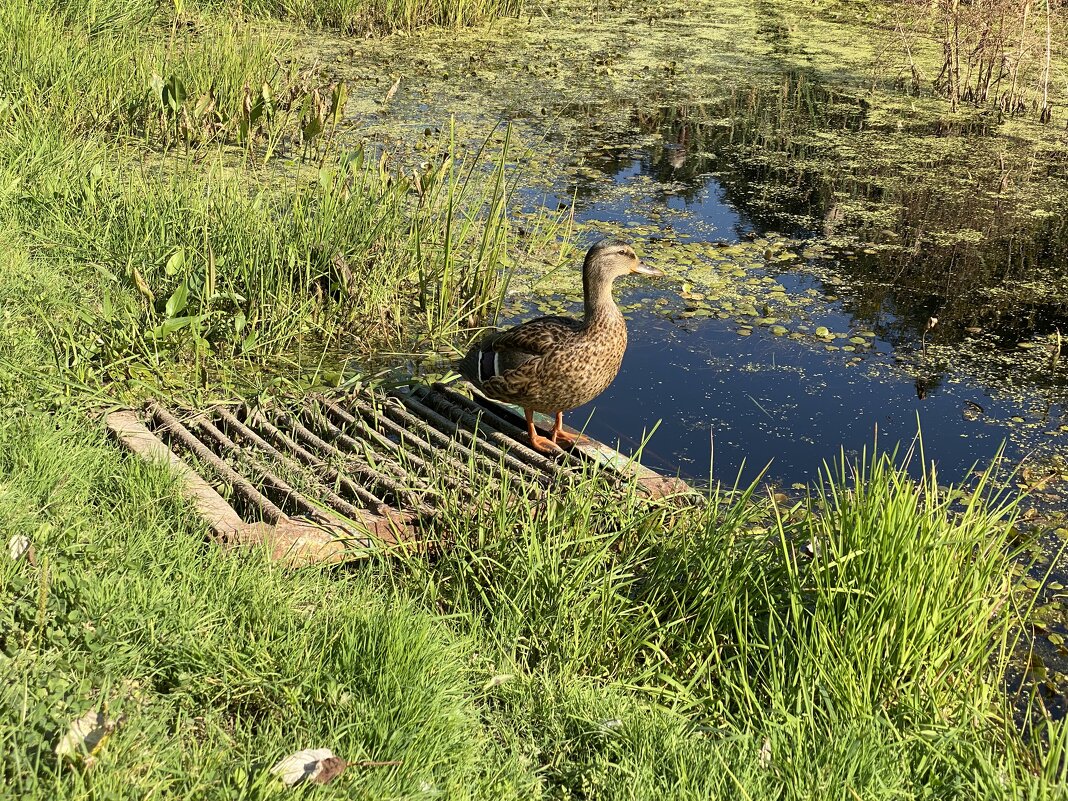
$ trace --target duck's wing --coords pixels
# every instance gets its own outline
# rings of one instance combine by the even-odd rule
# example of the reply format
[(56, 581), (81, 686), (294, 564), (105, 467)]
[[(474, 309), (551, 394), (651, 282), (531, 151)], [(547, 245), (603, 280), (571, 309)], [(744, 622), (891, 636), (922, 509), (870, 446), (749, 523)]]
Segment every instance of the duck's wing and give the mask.
[(567, 317), (554, 315), (534, 319), (507, 330), (491, 335), (483, 344), (482, 350), (491, 350), (497, 353), (514, 352), (517, 357), (524, 355), (532, 358), (545, 355), (570, 340), (582, 327), (581, 321)]
[(493, 396), (504, 399), (517, 396), (526, 391), (529, 382), (536, 381), (539, 362), (544, 356), (572, 339), (582, 328), (581, 321), (561, 316), (547, 316), (534, 319), (504, 331), (490, 333), (471, 349), (460, 365), (461, 373)]

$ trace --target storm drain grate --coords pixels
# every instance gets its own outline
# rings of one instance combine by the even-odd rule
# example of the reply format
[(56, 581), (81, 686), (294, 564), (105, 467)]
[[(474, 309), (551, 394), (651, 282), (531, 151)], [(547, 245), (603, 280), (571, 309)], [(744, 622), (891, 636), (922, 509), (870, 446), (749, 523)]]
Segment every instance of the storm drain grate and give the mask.
[[(469, 397), (448, 386), (437, 384), (387, 392), (365, 390), (340, 397), (309, 395), (296, 403), (259, 408), (244, 403), (220, 404), (201, 410), (174, 409), (152, 402), (141, 412), (112, 412), (106, 422), (122, 443), (146, 458), (166, 460), (185, 483), (183, 487), (223, 544), (268, 541), (276, 557), (293, 561), (340, 561), (388, 546), (423, 546), (444, 544), (435, 524), (445, 497), (459, 497), (476, 508), (492, 497), (497, 504), (517, 482), (536, 493), (565, 490), (594, 464), (611, 487), (636, 479), (641, 490), (652, 497), (689, 492), (685, 483), (658, 475), (596, 440), (547, 456), (530, 448), (521, 415), (476, 393)], [(227, 502), (205, 477), (210, 477), (231, 498)]]

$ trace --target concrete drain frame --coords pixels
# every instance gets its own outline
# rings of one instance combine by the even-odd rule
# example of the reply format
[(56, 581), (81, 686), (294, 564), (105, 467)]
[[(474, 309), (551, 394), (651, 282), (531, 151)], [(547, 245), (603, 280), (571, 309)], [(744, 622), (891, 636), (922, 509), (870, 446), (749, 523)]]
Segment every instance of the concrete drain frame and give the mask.
[[(424, 549), (444, 546), (440, 534), (427, 535), (441, 511), (442, 493), (455, 492), (473, 505), (485, 497), (478, 488), (520, 482), (539, 492), (564, 488), (596, 465), (603, 479), (620, 489), (631, 481), (650, 499), (696, 495), (683, 481), (659, 474), (594, 439), (548, 457), (530, 448), (522, 415), (515, 409), (489, 400), (470, 387), (470, 397), (443, 383), (383, 391), (366, 389), (339, 396), (312, 394), (292, 402), (259, 409), (243, 402), (216, 404), (202, 410), (174, 409), (153, 401), (140, 410), (112, 411), (104, 420), (120, 444), (147, 460), (165, 462), (223, 547), (265, 544), (275, 560), (291, 564), (347, 561), (397, 547)], [(205, 476), (226, 487), (231, 500), (225, 499)], [(544, 417), (537, 422), (546, 431), (551, 421)]]

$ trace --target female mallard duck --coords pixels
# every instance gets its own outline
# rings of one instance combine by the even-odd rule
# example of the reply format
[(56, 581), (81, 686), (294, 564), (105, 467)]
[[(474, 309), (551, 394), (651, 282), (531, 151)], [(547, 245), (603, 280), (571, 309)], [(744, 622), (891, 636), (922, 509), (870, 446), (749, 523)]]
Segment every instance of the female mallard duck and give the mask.
[[(561, 316), (545, 316), (528, 321), (508, 330), (490, 333), (469, 351), (459, 365), (459, 372), (488, 397), (523, 406), (531, 443), (538, 451), (551, 452), (557, 440), (573, 445), (577, 438), (563, 431), (563, 412), (585, 404), (605, 390), (618, 373), (627, 343), (626, 323), (612, 296), (612, 283), (616, 277), (632, 273), (662, 277), (662, 272), (641, 263), (630, 244), (619, 240), (604, 239), (592, 246), (586, 255), (583, 267), (584, 318), (580, 320)], [(533, 420), (534, 411), (555, 414), (555, 423), (548, 440), (536, 433)]]

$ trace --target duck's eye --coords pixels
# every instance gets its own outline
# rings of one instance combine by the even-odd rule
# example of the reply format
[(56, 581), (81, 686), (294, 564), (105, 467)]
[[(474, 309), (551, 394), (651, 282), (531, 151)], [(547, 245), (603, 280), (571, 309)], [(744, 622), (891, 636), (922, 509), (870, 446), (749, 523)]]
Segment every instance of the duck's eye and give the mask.
[(621, 250), (617, 252), (620, 254), (618, 255), (622, 255), (624, 256), (628, 255), (628, 254), (626, 250)]

